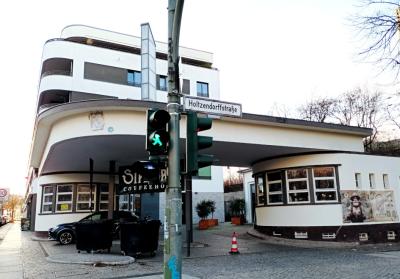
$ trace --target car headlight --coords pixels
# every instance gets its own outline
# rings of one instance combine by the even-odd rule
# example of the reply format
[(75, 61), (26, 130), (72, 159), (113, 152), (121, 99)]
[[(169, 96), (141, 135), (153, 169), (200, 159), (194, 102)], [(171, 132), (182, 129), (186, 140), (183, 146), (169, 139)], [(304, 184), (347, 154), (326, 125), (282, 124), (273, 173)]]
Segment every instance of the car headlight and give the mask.
[(59, 227), (60, 226), (56, 226), (50, 229), (52, 230), (50, 231), (54, 231), (58, 229)]

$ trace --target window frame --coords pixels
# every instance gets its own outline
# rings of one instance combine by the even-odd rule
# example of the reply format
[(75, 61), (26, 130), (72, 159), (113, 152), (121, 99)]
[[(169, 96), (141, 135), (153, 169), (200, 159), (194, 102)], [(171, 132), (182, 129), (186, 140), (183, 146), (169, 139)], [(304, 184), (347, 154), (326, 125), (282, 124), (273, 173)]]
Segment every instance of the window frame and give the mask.
[[(312, 169), (312, 173), (314, 192), (314, 201), (316, 204), (337, 202), (339, 201), (337, 188), (336, 173), (336, 168), (332, 166), (322, 166), (320, 167), (313, 167)], [(332, 168), (333, 170), (333, 176), (321, 177), (316, 177), (313, 170), (317, 168)], [(333, 200), (318, 200), (317, 197), (317, 192), (334, 192), (337, 199)], [(319, 180), (333, 180), (334, 186), (334, 188), (331, 188), (319, 189), (318, 190), (316, 181), (318, 181)]]
[[(262, 206), (266, 205), (265, 190), (265, 186), (264, 188), (265, 182), (265, 175), (256, 175), (255, 178), (256, 202), (256, 206)], [(263, 198), (263, 202), (260, 202), (260, 198)], [(262, 190), (260, 193), (260, 187), (259, 187), (260, 185)], [(261, 182), (261, 183), (258, 182), (259, 178)]]
[[(205, 82), (197, 81), (196, 84), (196, 92), (198, 97), (209, 98), (210, 94), (209, 93), (209, 84)], [(206, 88), (207, 88), (207, 93), (208, 94), (204, 95), (203, 89)], [(199, 92), (199, 85), (201, 90)]]
[(383, 173), (385, 174), (382, 174), (382, 178), (383, 188), (386, 189), (390, 189), (389, 176), (387, 173)]
[[(156, 89), (160, 91), (167, 91), (168, 89), (168, 83), (167, 76), (161, 75), (157, 75), (157, 82)], [(165, 87), (162, 87), (161, 84), (161, 80), (165, 80)]]
[[(57, 184), (56, 187), (56, 193), (55, 208), (55, 212), (58, 213), (62, 213), (69, 212), (67, 213), (73, 212), (73, 208), (74, 190), (74, 184), (70, 183), (66, 183), (64, 184)], [(58, 198), (59, 198), (60, 195), (66, 195), (69, 194), (71, 195), (71, 201), (65, 201), (59, 202)], [(58, 205), (60, 204), (69, 204), (71, 205), (70, 210), (58, 210)], [(59, 192), (59, 187), (61, 187), (62, 186), (71, 186), (72, 190), (71, 192)]]
[[(127, 80), (127, 85), (137, 87), (141, 87), (142, 80), (142, 76), (140, 71), (134, 70), (127, 70), (127, 77), (126, 82)], [(138, 75), (140, 76), (140, 81), (137, 83), (136, 84), (135, 79), (136, 81), (135, 76)], [(130, 74), (134, 75), (133, 76), (133, 82), (130, 82), (129, 77)]]
[(355, 185), (356, 189), (362, 189), (362, 177), (360, 172), (356, 172), (354, 176), (355, 180)]
[[(55, 208), (54, 207), (54, 195), (55, 197), (54, 189), (53, 185), (43, 185), (42, 188), (42, 198), (41, 213), (45, 213), (45, 214), (49, 213), (53, 213)], [(44, 208), (45, 205), (50, 205), (52, 206), (52, 210), (50, 211), (45, 211)], [(45, 197), (47, 196), (51, 196), (51, 202), (45, 202)], [(45, 193), (45, 188), (51, 188), (52, 192), (50, 193)]]
[[(282, 172), (280, 171), (268, 171), (270, 172), (266, 172), (266, 194), (267, 198), (266, 199), (266, 203), (269, 205), (282, 205), (284, 204), (283, 181)], [(279, 182), (281, 186), (281, 191), (276, 191), (270, 192), (270, 187), (268, 187), (272, 184), (276, 184)], [(279, 180), (275, 180), (269, 181), (268, 176), (268, 174), (272, 174), (273, 173), (279, 173), (279, 176), (282, 178)], [(270, 202), (269, 196), (273, 196), (277, 195), (281, 195), (282, 199), (282, 201), (280, 202)]]
[[(109, 197), (109, 186), (106, 184), (102, 184), (104, 185), (99, 185), (99, 193), (98, 210), (101, 211), (108, 211)], [(107, 199), (106, 201), (101, 199), (101, 195), (103, 194), (103, 195), (107, 194)], [(102, 209), (101, 206), (101, 204), (107, 204), (107, 208), (106, 209)], [(107, 191), (102, 191), (104, 186), (105, 187), (107, 188)]]
[(376, 189), (375, 174), (373, 173), (369, 173), (369, 183), (370, 189)]
[[(310, 187), (308, 169), (307, 167), (298, 167), (300, 168), (295, 168), (285, 169), (286, 186), (287, 192), (287, 204), (310, 204), (311, 202)], [(291, 170), (295, 170), (298, 169), (304, 169), (306, 173), (306, 177), (304, 178), (295, 178), (289, 179), (288, 176), (288, 171)], [(295, 182), (297, 181), (306, 181), (307, 189), (294, 190), (290, 190), (289, 186), (290, 182)], [(290, 194), (297, 194), (300, 193), (307, 193), (308, 195), (308, 200), (306, 201), (291, 201), (290, 196)]]
[[(96, 202), (96, 184), (93, 184), (92, 187), (93, 187), (91, 192), (90, 189), (90, 184), (86, 183), (80, 183), (76, 184), (76, 194), (75, 211), (78, 212), (87, 212), (93, 210), (95, 210)], [(89, 201), (79, 201), (79, 195), (82, 194), (89, 194)], [(79, 186), (89, 186), (89, 191), (87, 192), (83, 191), (79, 191)], [(89, 209), (79, 209), (78, 206), (80, 204), (89, 204)], [(90, 198), (90, 193), (92, 193), (92, 201)], [(91, 204), (93, 204), (93, 208), (91, 208)]]

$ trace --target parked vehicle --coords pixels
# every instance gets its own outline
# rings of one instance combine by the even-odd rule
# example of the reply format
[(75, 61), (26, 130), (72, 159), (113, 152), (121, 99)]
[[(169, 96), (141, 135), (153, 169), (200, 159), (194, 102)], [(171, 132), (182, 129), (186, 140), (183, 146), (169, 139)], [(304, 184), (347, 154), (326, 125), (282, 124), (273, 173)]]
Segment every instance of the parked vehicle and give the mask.
[(0, 221), (0, 225), (4, 225), (8, 223), (9, 221), (10, 223), (10, 219), (9, 216), (5, 215), (2, 215)]
[[(74, 242), (76, 238), (76, 226), (75, 228), (76, 223), (88, 222), (102, 220), (106, 220), (108, 216), (108, 211), (103, 211), (97, 212), (91, 214), (77, 222), (60, 224), (55, 227), (48, 229), (48, 237), (55, 240), (59, 241), (63, 245), (70, 244)], [(115, 211), (113, 214), (112, 224), (113, 222), (112, 233), (114, 238), (119, 238), (120, 227), (119, 225), (121, 220), (134, 222), (140, 220), (137, 216), (132, 213), (128, 211)]]

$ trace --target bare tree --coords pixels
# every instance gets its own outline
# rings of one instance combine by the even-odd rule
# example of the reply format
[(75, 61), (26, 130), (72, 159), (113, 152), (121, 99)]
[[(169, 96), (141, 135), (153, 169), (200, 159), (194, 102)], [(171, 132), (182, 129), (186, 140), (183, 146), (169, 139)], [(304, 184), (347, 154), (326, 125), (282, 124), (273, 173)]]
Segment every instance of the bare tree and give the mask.
[(400, 34), (397, 34), (399, 30), (400, 10), (399, 0), (388, 1), (382, 0), (360, 0), (361, 4), (358, 10), (358, 14), (354, 15), (351, 19), (352, 24), (354, 25), (359, 35), (366, 44), (359, 53), (365, 60), (373, 62), (381, 67), (382, 71), (387, 70), (395, 70), (397, 78), (400, 70), (400, 54), (399, 50)]
[(371, 136), (366, 138), (364, 142), (365, 148), (368, 151), (372, 151), (372, 143), (376, 141), (380, 128), (385, 120), (384, 114), (382, 108), (382, 93), (378, 91), (372, 93), (366, 89), (356, 88), (356, 89), (346, 92), (335, 98), (319, 97), (307, 103), (299, 108), (300, 117), (306, 120), (320, 122), (330, 122), (345, 125), (349, 125), (361, 127), (371, 128), (373, 132)]
[(323, 122), (327, 121), (329, 117), (333, 116), (335, 106), (338, 101), (332, 98), (324, 97), (317, 97), (316, 99), (312, 100), (301, 106), (298, 110), (299, 114), (302, 119), (310, 121)]

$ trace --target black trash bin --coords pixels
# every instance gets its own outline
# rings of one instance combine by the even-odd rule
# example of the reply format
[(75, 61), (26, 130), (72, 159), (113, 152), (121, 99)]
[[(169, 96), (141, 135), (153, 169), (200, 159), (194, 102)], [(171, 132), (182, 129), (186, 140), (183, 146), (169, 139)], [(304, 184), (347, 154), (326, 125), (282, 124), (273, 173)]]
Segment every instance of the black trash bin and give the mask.
[(98, 220), (100, 221), (80, 222), (76, 223), (76, 247), (79, 253), (82, 249), (83, 250), (88, 252), (100, 250), (106, 250), (110, 251), (112, 244), (112, 220)]
[(129, 222), (121, 223), (120, 226), (121, 237), (120, 241), (121, 245), (121, 254), (126, 255), (138, 256), (147, 253), (154, 257), (158, 248), (159, 232), (161, 222), (158, 220), (148, 220), (150, 221)]

